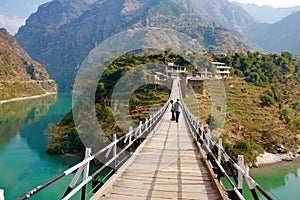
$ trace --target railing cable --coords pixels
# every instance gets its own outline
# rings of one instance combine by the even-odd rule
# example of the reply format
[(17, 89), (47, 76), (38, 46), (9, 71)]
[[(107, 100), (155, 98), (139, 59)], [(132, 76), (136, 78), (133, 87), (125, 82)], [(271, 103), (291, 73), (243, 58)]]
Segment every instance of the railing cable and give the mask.
[[(220, 154), (224, 156), (224, 157), (227, 163), (228, 162), (241, 173), (246, 180), (247, 183), (255, 199), (258, 198), (255, 192), (254, 188), (258, 188), (257, 189), (263, 196), (269, 200), (273, 200), (274, 198), (269, 195), (261, 186), (250, 177), (247, 171), (240, 166), (228, 155), (224, 149), (224, 148), (211, 138), (210, 134), (208, 134), (208, 138), (205, 133), (203, 128), (201, 128), (201, 131), (199, 130), (196, 118), (189, 110), (183, 100), (183, 97), (181, 92), (181, 88), (179, 88), (180, 97), (183, 107), (184, 112), (189, 123), (193, 130), (196, 134), (198, 139), (200, 139), (200, 143), (205, 146), (205, 147), (208, 152), (207, 154), (212, 157), (214, 161), (217, 165), (218, 167), (226, 178), (229, 183), (233, 188), (233, 189), (237, 196), (241, 199), (245, 199), (233, 182), (230, 177), (222, 166), (223, 165), (219, 162), (220, 158), (218, 160), (212, 152), (210, 147), (212, 146), (216, 146), (220, 152)], [(233, 171), (234, 170), (230, 169), (232, 173), (234, 177)], [(209, 133), (210, 133), (209, 129), (207, 133)], [(207, 142), (204, 141), (206, 140)]]

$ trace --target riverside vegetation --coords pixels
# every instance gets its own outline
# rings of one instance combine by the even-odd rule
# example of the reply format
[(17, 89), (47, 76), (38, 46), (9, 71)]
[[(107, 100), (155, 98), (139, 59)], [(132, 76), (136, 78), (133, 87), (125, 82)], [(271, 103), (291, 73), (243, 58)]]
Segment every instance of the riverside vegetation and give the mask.
[[(257, 52), (247, 52), (247, 54), (237, 53), (229, 55), (225, 57), (214, 57), (204, 56), (196, 59), (198, 64), (204, 61), (221, 61), (231, 66), (231, 77), (224, 80), (226, 95), (226, 119), (224, 127), (221, 133), (224, 142), (224, 146), (235, 158), (237, 154), (245, 155), (246, 162), (250, 163), (254, 162), (258, 154), (265, 150), (269, 152), (276, 152), (280, 146), (282, 152), (296, 151), (300, 143), (300, 86), (300, 70), (299, 59), (292, 54), (284, 51), (280, 54), (261, 54)], [(117, 56), (114, 60), (110, 61), (110, 65), (105, 71), (99, 82), (96, 94), (96, 107), (98, 120), (108, 137), (111, 137), (111, 133), (123, 134), (120, 130), (113, 119), (112, 110), (110, 103), (113, 88), (116, 83), (125, 72), (134, 69), (136, 66), (147, 63), (165, 64), (167, 62), (173, 62), (178, 65), (187, 65), (190, 73), (196, 69), (193, 64), (187, 62), (181, 57), (177, 56), (169, 51), (162, 53), (145, 54), (141, 55), (133, 53), (129, 53), (123, 56)], [(77, 134), (72, 117), (72, 112), (69, 112), (54, 130), (50, 131), (51, 142), (48, 147), (47, 152), (52, 153), (59, 154), (63, 152), (83, 152), (84, 148)], [(132, 95), (130, 103), (130, 113), (136, 121), (143, 120), (149, 113), (148, 109), (154, 103), (162, 105), (167, 100), (169, 92), (168, 89), (158, 86), (154, 92), (154, 84), (149, 84), (144, 87), (139, 89)], [(200, 109), (199, 118), (202, 123), (208, 124), (212, 130), (217, 127), (219, 122), (210, 115), (211, 109), (211, 103), (209, 94), (205, 96), (197, 94)], [(187, 97), (187, 104), (193, 107), (194, 102), (189, 102)], [(205, 84), (210, 84), (209, 80)]]

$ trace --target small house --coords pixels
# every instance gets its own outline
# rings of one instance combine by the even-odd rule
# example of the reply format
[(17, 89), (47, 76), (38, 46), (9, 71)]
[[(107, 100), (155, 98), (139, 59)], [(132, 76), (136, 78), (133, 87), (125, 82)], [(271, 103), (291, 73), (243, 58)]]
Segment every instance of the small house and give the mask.
[(226, 64), (221, 62), (212, 62), (210, 63), (211, 69), (213, 73), (214, 78), (219, 79), (226, 78), (230, 76), (230, 66), (226, 66)]
[(173, 64), (175, 63), (169, 62), (168, 62), (166, 67), (166, 71), (168, 75), (180, 74), (182, 75), (186, 74), (186, 68), (188, 67), (184, 66), (180, 66)]
[(202, 78), (198, 77), (191, 77), (193, 78), (189, 78), (188, 81), (188, 87), (189, 87), (196, 93), (204, 95), (204, 80)]

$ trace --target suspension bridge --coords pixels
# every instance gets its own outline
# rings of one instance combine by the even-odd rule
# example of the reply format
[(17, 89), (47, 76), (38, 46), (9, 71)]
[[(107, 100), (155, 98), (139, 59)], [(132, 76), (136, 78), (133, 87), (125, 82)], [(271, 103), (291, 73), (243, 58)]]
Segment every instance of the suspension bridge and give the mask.
[[(222, 139), (216, 140), (212, 138), (209, 130), (205, 131), (203, 125), (201, 125), (197, 119), (188, 109), (183, 100), (180, 88), (179, 79), (174, 79), (170, 99), (179, 99), (182, 103), (182, 111), (178, 123), (171, 121), (170, 102), (168, 102), (148, 119), (144, 123), (140, 122), (139, 126), (135, 129), (130, 128), (128, 133), (118, 139), (115, 134), (113, 142), (91, 156), (91, 149), (87, 148), (84, 160), (45, 183), (35, 188), (17, 199), (27, 199), (64, 177), (75, 173), (74, 177), (67, 188), (65, 193), (58, 197), (64, 200), (70, 199), (81, 190), (81, 200), (88, 199), (94, 200), (105, 199), (202, 199), (207, 199), (211, 200), (218, 199), (246, 199), (243, 195), (244, 188), (248, 187), (251, 192), (253, 199), (274, 199), (263, 188), (250, 177), (245, 167), (242, 155), (238, 157), (237, 163), (227, 154), (222, 146)], [(100, 168), (92, 173), (90, 171), (90, 162), (101, 155), (103, 155), (110, 158)], [(106, 182), (97, 179), (98, 175), (110, 166), (112, 166), (112, 173)], [(225, 180), (229, 186), (230, 190), (224, 186)], [(118, 148), (118, 144), (123, 144), (123, 149)]]

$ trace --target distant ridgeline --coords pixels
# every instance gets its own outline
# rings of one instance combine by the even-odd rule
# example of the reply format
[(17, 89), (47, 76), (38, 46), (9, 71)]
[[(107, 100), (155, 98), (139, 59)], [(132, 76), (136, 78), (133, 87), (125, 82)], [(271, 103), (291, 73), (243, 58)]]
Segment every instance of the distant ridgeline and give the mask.
[(49, 77), (44, 66), (31, 59), (29, 55), (21, 48), (19, 46), (15, 40), (5, 29), (1, 28), (0, 31), (0, 101), (15, 98), (28, 97), (32, 96), (45, 94), (48, 92), (56, 92), (57, 86), (55, 82), (49, 78)]
[(71, 90), (74, 78), (79, 66), (89, 53), (93, 49), (107, 39), (117, 34), (127, 30), (145, 27), (152, 27), (172, 29), (188, 35), (199, 42), (203, 48), (216, 52), (240, 52), (250, 50), (262, 50), (268, 52), (281, 52), (282, 49), (299, 54), (300, 41), (298, 35), (300, 31), (299, 21), (300, 11), (296, 12), (275, 24), (258, 23), (251, 15), (240, 7), (230, 2), (222, 0), (156, 0), (148, 1), (126, 0), (111, 0), (107, 1), (97, 0), (52, 0), (42, 5), (26, 20), (26, 24), (20, 28), (15, 36), (20, 45), (37, 61), (46, 65), (48, 73), (59, 84), (59, 88)]
[[(212, 18), (198, 1), (190, 1), (180, 0), (176, 1), (168, 0), (139, 1), (133, 0), (124, 0), (94, 1), (76, 0), (71, 1), (59, 0), (54, 0), (44, 4), (39, 7), (37, 12), (32, 14), (27, 20), (25, 25), (21, 27), (16, 35), (16, 39), (25, 50), (36, 60), (46, 65), (47, 70), (52, 78), (57, 81), (60, 89), (71, 89), (78, 67), (93, 48), (105, 40), (121, 32), (136, 28), (149, 27), (165, 28), (175, 30), (188, 35), (192, 38), (197, 40), (204, 48), (216, 51), (241, 51), (248, 49), (238, 37), (227, 29), (214, 23)], [(237, 10), (229, 15), (232, 17), (241, 11)], [(227, 5), (218, 5), (217, 8), (222, 8)], [(206, 0), (207, 3), (212, 4), (217, 3), (210, 1)], [(223, 16), (224, 12), (220, 11), (219, 16)], [(249, 21), (245, 19), (240, 21)], [(226, 19), (222, 21), (230, 21)]]
[[(202, 62), (215, 61), (223, 62), (231, 66), (231, 73), (230, 77), (224, 80), (226, 92), (226, 121), (224, 129), (221, 134), (224, 139), (226, 148), (233, 154), (244, 154), (248, 163), (254, 162), (257, 155), (265, 150), (272, 152), (277, 152), (279, 146), (282, 152), (296, 151), (300, 143), (300, 70), (299, 59), (294, 57), (291, 53), (284, 52), (280, 55), (276, 54), (261, 54), (257, 52), (249, 52), (246, 54), (237, 53), (223, 57), (211, 57), (211, 55), (202, 56), (198, 58), (194, 57), (200, 65), (208, 65)], [(114, 86), (123, 75), (141, 64), (149, 63), (162, 64), (161, 67), (167, 62), (173, 62), (178, 65), (187, 66), (190, 74), (197, 69), (193, 64), (187, 62), (182, 58), (170, 52), (162, 53), (147, 53), (143, 55), (133, 53), (129, 53), (123, 56), (117, 56), (110, 64), (99, 82), (96, 94), (96, 113), (100, 124), (106, 135), (111, 138), (113, 133), (124, 134), (120, 130), (115, 121), (112, 113), (111, 98)], [(66, 152), (83, 152), (84, 148), (77, 134), (72, 115), (70, 111), (54, 130), (50, 131), (52, 141), (47, 150), (50, 153), (60, 154)], [(153, 104), (161, 105), (168, 99), (169, 91), (165, 88), (156, 86), (153, 84), (149, 84), (135, 91), (131, 98), (129, 107), (131, 116), (136, 121), (143, 120), (149, 115), (149, 109)], [(200, 118), (201, 122), (209, 124), (210, 128), (214, 130), (214, 124), (219, 122), (215, 119), (211, 124), (210, 110), (203, 107), (211, 107), (211, 101), (201, 101), (209, 96), (199, 95)]]

